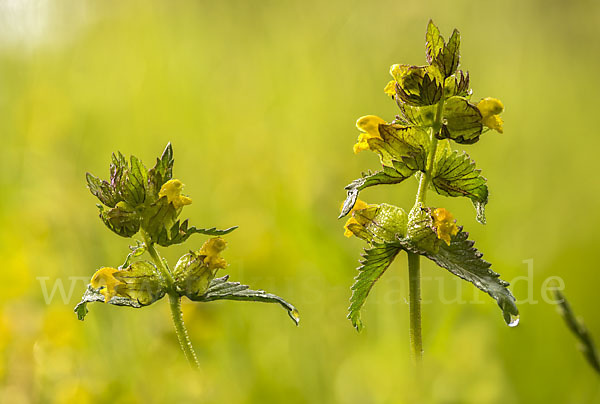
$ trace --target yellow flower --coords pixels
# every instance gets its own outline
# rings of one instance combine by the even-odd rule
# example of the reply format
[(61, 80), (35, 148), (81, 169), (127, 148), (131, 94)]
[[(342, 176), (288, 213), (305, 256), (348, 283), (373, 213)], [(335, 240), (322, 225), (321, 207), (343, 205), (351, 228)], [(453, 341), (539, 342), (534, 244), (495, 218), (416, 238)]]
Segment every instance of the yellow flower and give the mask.
[(173, 204), (173, 205), (177, 210), (185, 205), (190, 205), (192, 202), (191, 198), (180, 195), (184, 185), (180, 180), (176, 179), (172, 179), (163, 184), (158, 194), (159, 198), (165, 196), (168, 198), (168, 202)]
[(104, 267), (95, 272), (91, 280), (91, 286), (95, 289), (100, 288), (99, 292), (105, 296), (105, 302), (108, 302), (112, 297), (117, 295), (116, 287), (124, 283), (115, 278), (114, 275), (118, 270), (114, 268)]
[(442, 240), (448, 245), (450, 245), (451, 237), (458, 233), (458, 228), (456, 224), (456, 221), (453, 216), (449, 211), (444, 208), (437, 208), (432, 211), (431, 215), (433, 219), (433, 227), (436, 228), (437, 237)]
[(387, 123), (381, 118), (373, 115), (368, 115), (360, 118), (356, 121), (356, 126), (362, 133), (359, 135), (358, 140), (353, 149), (355, 154), (358, 154), (360, 151), (369, 149), (368, 140), (374, 138), (382, 139), (379, 133), (379, 125)]
[(392, 96), (392, 97), (396, 95), (396, 81), (394, 80), (392, 80), (388, 82), (384, 89), (384, 92), (388, 95)]
[(477, 106), (482, 116), (482, 121), (483, 125), (495, 130), (499, 132), (499, 133), (503, 133), (503, 121), (498, 115), (504, 111), (504, 107), (501, 101), (497, 99), (488, 97), (483, 99), (479, 102)]
[(345, 231), (343, 236), (350, 237), (355, 234), (350, 230), (350, 225), (355, 224), (361, 225), (360, 224), (353, 216), (353, 212), (356, 211), (365, 209), (369, 207), (369, 205), (365, 202), (359, 199), (358, 198), (355, 204), (349, 213), (352, 215), (348, 220), (344, 226)]
[(225, 260), (218, 255), (226, 248), (227, 243), (223, 238), (219, 237), (214, 237), (204, 243), (199, 252), (200, 255), (205, 255), (204, 262), (210, 270), (217, 269), (222, 269), (226, 268), (227, 264)]

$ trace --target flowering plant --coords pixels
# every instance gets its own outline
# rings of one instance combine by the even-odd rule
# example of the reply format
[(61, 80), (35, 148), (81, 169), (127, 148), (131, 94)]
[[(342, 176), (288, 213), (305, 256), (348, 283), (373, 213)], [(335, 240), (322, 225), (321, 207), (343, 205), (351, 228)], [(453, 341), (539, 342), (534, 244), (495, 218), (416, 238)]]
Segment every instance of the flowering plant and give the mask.
[[(354, 153), (370, 150), (379, 155), (382, 166), (380, 171), (366, 173), (346, 186), (347, 197), (342, 206), (340, 218), (350, 214), (345, 226), (347, 237), (356, 236), (366, 241), (370, 245), (365, 249), (352, 290), (348, 317), (358, 331), (362, 328), (360, 312), (372, 287), (388, 268), (401, 251), (406, 252), (408, 257), (410, 301), (411, 339), (415, 356), (420, 359), (422, 352), (420, 298), (420, 256), (425, 256), (458, 277), (470, 282), (496, 300), (508, 325), (518, 325), (518, 311), (508, 286), (482, 257), (449, 211), (442, 207), (428, 206), (426, 202), (427, 191), (431, 189), (443, 196), (469, 198), (475, 206), (477, 222), (485, 223), (485, 206), (489, 200), (487, 182), (468, 155), (452, 149), (452, 143), (470, 145), (479, 141), (482, 134), (492, 130), (503, 133), (503, 122), (499, 115), (504, 109), (503, 104), (495, 98), (485, 98), (477, 102), (472, 102), (472, 91), (469, 87), (469, 73), (459, 70), (460, 34), (455, 28), (447, 43), (431, 20), (426, 31), (426, 52), (427, 64), (423, 66), (396, 64), (390, 68), (392, 79), (383, 89), (398, 105), (400, 113), (390, 122), (373, 115), (363, 116), (355, 123), (360, 132)], [(416, 202), (408, 213), (400, 207), (386, 204), (368, 204), (358, 199), (359, 192), (369, 187), (384, 184), (399, 184), (413, 175), (419, 180)]]
[[(228, 281), (228, 275), (216, 278), (218, 270), (226, 268), (228, 264), (220, 255), (226, 247), (226, 241), (221, 237), (235, 230), (237, 226), (223, 230), (189, 227), (187, 219), (182, 222), (178, 219), (183, 207), (192, 203), (192, 199), (182, 194), (183, 185), (180, 180), (172, 178), (174, 159), (171, 145), (169, 143), (153, 168), (149, 170), (133, 155), (128, 162), (121, 153), (113, 154), (109, 181), (103, 181), (88, 173), (86, 177), (89, 189), (99, 200), (100, 218), (108, 228), (118, 235), (126, 238), (139, 237), (122, 265), (116, 267), (102, 267), (94, 273), (81, 301), (74, 309), (78, 317), (82, 321), (88, 312), (87, 304), (93, 302), (105, 302), (113, 305), (139, 308), (150, 305), (167, 295), (169, 300), (176, 332), (182, 349), (191, 365), (198, 368), (198, 362), (184, 324), (181, 309), (181, 300), (183, 296), (195, 302), (207, 302), (221, 299), (278, 303), (286, 310), (297, 326), (299, 319), (298, 312), (295, 307), (278, 296), (259, 290), (251, 290), (248, 286)], [(156, 249), (156, 245), (167, 247), (185, 242), (193, 233), (214, 236), (205, 242), (200, 249), (183, 255), (172, 270)], [(133, 261), (146, 252), (150, 255), (151, 261)]]

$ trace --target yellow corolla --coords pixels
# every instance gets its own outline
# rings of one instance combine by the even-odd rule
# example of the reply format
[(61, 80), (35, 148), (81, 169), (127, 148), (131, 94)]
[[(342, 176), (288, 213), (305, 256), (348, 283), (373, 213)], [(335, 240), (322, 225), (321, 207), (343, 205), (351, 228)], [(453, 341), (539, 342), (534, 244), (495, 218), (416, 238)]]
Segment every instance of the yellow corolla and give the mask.
[(379, 125), (387, 123), (383, 119), (377, 116), (372, 115), (368, 115), (362, 117), (358, 119), (356, 123), (356, 127), (362, 132), (359, 136), (356, 144), (355, 144), (353, 149), (355, 154), (358, 154), (360, 151), (369, 149), (368, 140), (374, 138), (382, 139), (379, 132)]
[(433, 227), (436, 229), (437, 237), (442, 240), (448, 245), (450, 245), (451, 237), (458, 233), (458, 228), (456, 224), (456, 221), (451, 213), (447, 209), (443, 208), (437, 208), (432, 211), (431, 215), (433, 219)]
[(350, 237), (355, 234), (350, 230), (349, 226), (352, 224), (361, 224), (353, 217), (352, 212), (360, 210), (365, 209), (370, 206), (365, 202), (359, 199), (358, 198), (355, 204), (349, 213), (351, 216), (347, 221), (344, 226), (345, 231), (343, 236)]
[(483, 99), (479, 102), (477, 106), (482, 116), (482, 124), (487, 127), (495, 130), (499, 132), (499, 133), (503, 133), (503, 121), (498, 115), (504, 111), (504, 107), (501, 101), (497, 99), (488, 97)]
[(95, 289), (99, 289), (99, 291), (105, 298), (105, 302), (108, 302), (112, 297), (117, 295), (116, 287), (124, 283), (115, 278), (114, 275), (118, 270), (114, 268), (108, 267), (104, 267), (95, 272), (91, 280), (91, 286)]
[(392, 80), (388, 82), (384, 89), (384, 91), (387, 95), (392, 96), (392, 97), (396, 95), (396, 80)]
[(199, 252), (200, 255), (205, 255), (204, 264), (211, 270), (218, 269), (222, 269), (226, 268), (227, 264), (225, 260), (218, 255), (226, 248), (227, 243), (223, 238), (219, 237), (214, 237), (204, 243)]
[(184, 185), (180, 180), (176, 179), (172, 179), (163, 184), (158, 194), (159, 198), (165, 196), (168, 198), (168, 202), (173, 204), (176, 209), (178, 209), (186, 205), (190, 205), (192, 202), (191, 198), (181, 195), (182, 190)]

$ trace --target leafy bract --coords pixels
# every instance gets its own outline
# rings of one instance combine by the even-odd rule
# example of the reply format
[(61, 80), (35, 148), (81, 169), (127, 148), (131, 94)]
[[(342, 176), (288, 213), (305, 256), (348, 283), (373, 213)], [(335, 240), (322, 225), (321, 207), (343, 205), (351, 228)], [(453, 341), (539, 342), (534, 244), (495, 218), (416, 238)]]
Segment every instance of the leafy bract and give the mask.
[(166, 286), (153, 264), (143, 261), (138, 261), (125, 268), (114, 269), (110, 268), (102, 268), (95, 273), (81, 300), (74, 309), (80, 321), (88, 314), (87, 304), (93, 302), (106, 302), (113, 305), (140, 308), (151, 304), (161, 299), (166, 294)]
[(472, 144), (478, 141), (483, 129), (482, 120), (482, 116), (478, 108), (469, 102), (465, 97), (455, 96), (446, 100), (443, 109), (443, 125), (438, 137), (442, 139), (447, 138), (451, 139), (458, 143), (465, 144)]
[(594, 342), (587, 328), (584, 324), (582, 320), (576, 317), (569, 303), (562, 292), (557, 289), (553, 289), (554, 299), (558, 304), (558, 310), (568, 327), (578, 340), (579, 344), (579, 348), (588, 362), (596, 372), (600, 373), (600, 358)]
[(133, 236), (139, 231), (140, 225), (140, 218), (138, 213), (125, 202), (121, 201), (115, 207), (108, 209), (101, 205), (98, 205), (100, 212), (99, 216), (107, 227), (115, 233), (120, 236), (128, 238)]
[(407, 228), (407, 215), (403, 209), (389, 204), (381, 204), (379, 205), (368, 205), (366, 208), (353, 211), (351, 220), (346, 224), (346, 228), (354, 235), (370, 243), (391, 242), (395, 242), (398, 237), (405, 237)]
[(475, 164), (466, 153), (459, 154), (457, 151), (445, 151), (442, 155), (438, 156), (434, 166), (432, 177), (431, 187), (438, 193), (445, 196), (456, 197), (463, 196), (471, 199), (477, 210), (477, 220), (481, 223), (485, 224), (485, 206), (488, 201), (488, 188), (486, 184), (486, 179), (480, 174), (480, 170), (476, 169)]
[(430, 65), (434, 61), (442, 50), (443, 50), (445, 45), (443, 37), (442, 37), (438, 28), (431, 19), (428, 24), (426, 35), (426, 55), (427, 61)]
[(460, 48), (460, 33), (455, 28), (453, 33), (443, 48), (434, 59), (430, 62), (432, 66), (435, 66), (443, 78), (447, 78), (456, 72), (459, 63), (460, 55), (459, 46)]
[(159, 192), (163, 184), (172, 179), (172, 172), (174, 163), (173, 152), (171, 143), (168, 143), (160, 158), (158, 158), (154, 167), (148, 171), (148, 194), (154, 199), (158, 199)]
[[(98, 302), (105, 302), (105, 297), (96, 289), (92, 288), (89, 284), (83, 296), (81, 301), (75, 306), (74, 311), (76, 313), (79, 320), (83, 320), (89, 311), (87, 308), (87, 303)], [(110, 299), (108, 303), (119, 306), (124, 306), (136, 308), (144, 307), (140, 303), (136, 301), (131, 299), (118, 296), (115, 296)]]
[(279, 296), (260, 290), (252, 290), (249, 287), (238, 282), (228, 282), (229, 275), (220, 278), (216, 278), (211, 281), (207, 291), (203, 294), (199, 296), (188, 296), (191, 300), (201, 302), (206, 302), (218, 300), (226, 300), (253, 301), (271, 303), (277, 303), (287, 310), (288, 314), (295, 324), (299, 325), (299, 317), (298, 310), (292, 305)]
[(500, 275), (490, 269), (491, 264), (482, 259), (483, 254), (473, 247), (475, 242), (468, 240), (468, 233), (462, 231), (461, 226), (459, 232), (451, 238), (451, 242), (449, 246), (444, 243), (438, 243), (436, 252), (422, 245), (420, 241), (409, 238), (400, 239), (401, 246), (405, 250), (425, 256), (433, 261), (438, 265), (464, 280), (468, 281), (495, 299), (502, 311), (505, 322), (512, 327), (518, 323), (518, 310), (516, 306), (514, 297), (507, 287), (509, 284), (499, 278)]
[(365, 302), (368, 295), (375, 283), (389, 267), (401, 249), (400, 243), (396, 242), (392, 243), (382, 243), (380, 244), (374, 243), (372, 247), (366, 248), (361, 260), (358, 268), (359, 274), (355, 277), (355, 281), (352, 287), (352, 294), (350, 300), (350, 304), (348, 317), (358, 332), (363, 328), (360, 311)]
[(431, 71), (429, 66), (396, 65), (392, 67), (392, 73), (396, 81), (396, 97), (405, 103), (412, 106), (422, 106), (433, 105), (440, 101), (442, 94), (442, 87), (436, 78), (435, 73)]
[(219, 236), (228, 234), (238, 228), (238, 226), (234, 226), (226, 229), (221, 230), (214, 227), (206, 229), (204, 228), (188, 227), (188, 218), (182, 222), (177, 221), (169, 228), (163, 227), (160, 232), (158, 232), (155, 238), (156, 243), (164, 247), (185, 242), (192, 234), (200, 234), (212, 236)]
[(375, 173), (367, 173), (362, 177), (353, 181), (349, 185), (344, 188), (347, 190), (347, 197), (343, 205), (339, 218), (346, 216), (353, 208), (357, 200), (360, 191), (368, 187), (384, 184), (395, 184), (403, 181), (411, 175), (414, 171), (406, 175), (393, 168), (384, 166), (382, 171), (379, 171)]

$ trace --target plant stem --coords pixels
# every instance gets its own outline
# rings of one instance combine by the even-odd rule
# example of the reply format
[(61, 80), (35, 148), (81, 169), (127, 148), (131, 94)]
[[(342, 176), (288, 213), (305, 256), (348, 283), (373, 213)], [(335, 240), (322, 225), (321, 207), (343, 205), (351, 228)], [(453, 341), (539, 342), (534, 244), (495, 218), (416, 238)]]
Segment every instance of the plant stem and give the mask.
[[(423, 350), (421, 320), (421, 302), (420, 279), (420, 255), (408, 252), (409, 282), (409, 300), (410, 322), (410, 338), (414, 356), (417, 364), (421, 363)], [(421, 173), (416, 199), (415, 208), (420, 204), (425, 205), (426, 201), (427, 190), (432, 180), (433, 169), (437, 150), (438, 140), (436, 136), (441, 129), (444, 100), (443, 90), (442, 95), (437, 107), (435, 120), (430, 132), (430, 145), (425, 172)]]
[(415, 360), (418, 364), (422, 359), (422, 342), (421, 319), (421, 302), (420, 279), (420, 255), (408, 252), (409, 274), (409, 292), (410, 300), (409, 304), (410, 316), (410, 335), (411, 343)]
[(174, 327), (181, 348), (190, 366), (196, 369), (199, 369), (199, 363), (188, 335), (181, 309), (181, 297), (175, 292), (174, 285), (174, 279), (169, 269), (164, 265), (163, 261), (146, 232), (142, 230), (141, 232), (145, 243), (146, 248), (153, 260), (157, 268), (163, 276), (167, 285), (167, 290)]
[(181, 299), (179, 296), (169, 293), (169, 299), (172, 316), (173, 321), (178, 339), (182, 350), (191, 367), (198, 369), (199, 367), (199, 363), (188, 335), (181, 310)]

